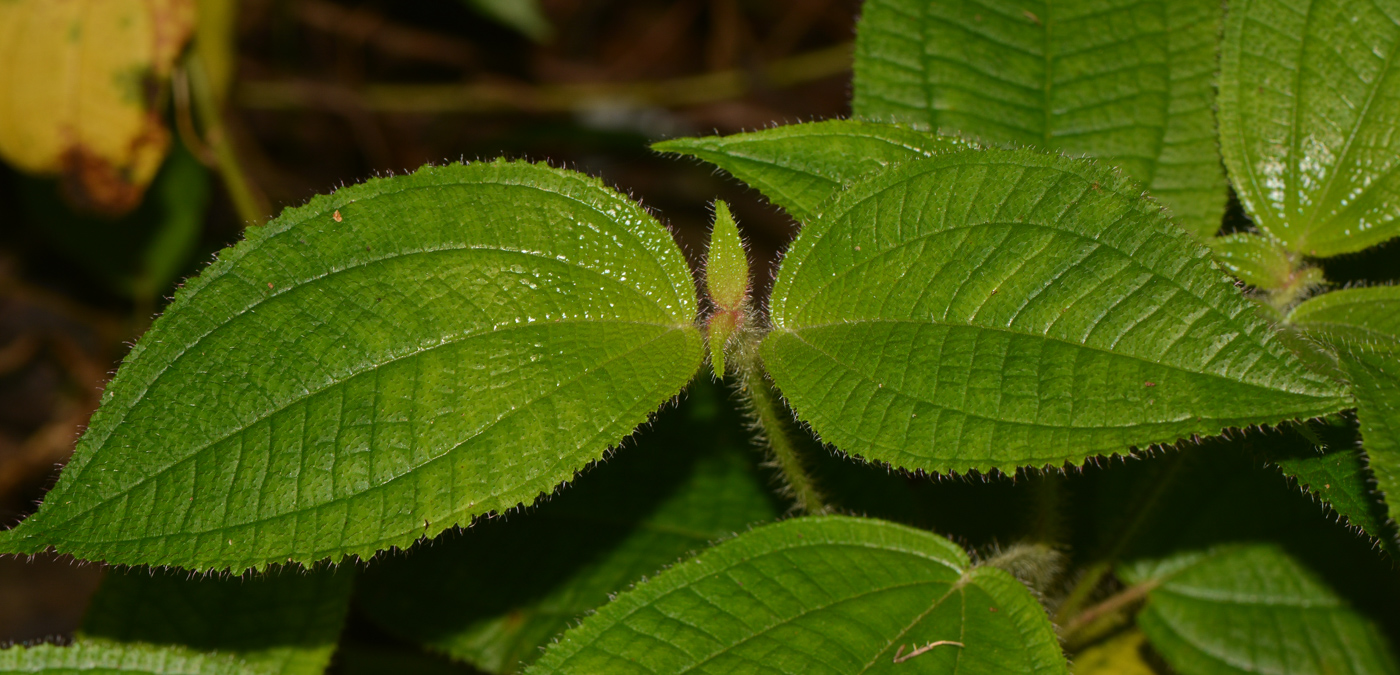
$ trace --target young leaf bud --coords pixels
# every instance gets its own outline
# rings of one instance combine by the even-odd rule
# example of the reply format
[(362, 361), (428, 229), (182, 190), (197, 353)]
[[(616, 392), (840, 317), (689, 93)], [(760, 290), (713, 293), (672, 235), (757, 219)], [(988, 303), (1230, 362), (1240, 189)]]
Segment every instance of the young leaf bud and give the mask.
[(712, 368), (716, 377), (722, 379), (725, 373), (725, 347), (730, 337), (742, 327), (747, 313), (749, 286), (749, 273), (747, 255), (735, 222), (725, 202), (717, 200), (715, 204), (715, 219), (705, 265), (705, 276), (707, 291), (715, 305), (715, 312), (709, 319), (707, 336)]

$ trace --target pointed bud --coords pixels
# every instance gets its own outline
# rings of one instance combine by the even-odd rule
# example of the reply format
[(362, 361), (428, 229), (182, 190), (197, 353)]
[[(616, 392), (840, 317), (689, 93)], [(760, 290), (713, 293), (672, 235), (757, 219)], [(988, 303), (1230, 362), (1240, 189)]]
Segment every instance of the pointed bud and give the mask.
[(747, 298), (749, 287), (749, 275), (747, 255), (734, 220), (726, 203), (718, 199), (715, 203), (715, 217), (705, 269), (707, 288), (710, 296), (721, 311), (737, 311)]

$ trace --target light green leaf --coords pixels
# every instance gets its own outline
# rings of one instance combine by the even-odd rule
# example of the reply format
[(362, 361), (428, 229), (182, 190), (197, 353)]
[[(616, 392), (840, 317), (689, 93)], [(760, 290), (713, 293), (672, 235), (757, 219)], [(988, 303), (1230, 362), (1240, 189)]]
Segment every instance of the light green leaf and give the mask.
[(1300, 304), (1289, 313), (1288, 321), (1327, 341), (1343, 343), (1376, 351), (1400, 351), (1400, 286), (1378, 286), (1338, 290), (1314, 297)]
[[(962, 549), (933, 534), (878, 520), (828, 516), (794, 519), (750, 531), (717, 546), (622, 595), (563, 636), (528, 672), (539, 675), (547, 673), (822, 673), (942, 673), (965, 672), (1067, 673), (1066, 665), (1047, 615), (1029, 591), (1009, 574), (993, 567), (973, 567)], [(894, 659), (937, 641), (959, 642), (936, 647), (898, 664)]]
[(186, 572), (154, 571), (143, 568), (110, 571), (92, 601), (81, 629), (82, 639), (98, 638), (123, 643), (140, 642), (236, 655), (245, 663), (274, 675), (319, 675), (328, 667), (346, 617), (355, 569), (343, 566), (337, 570), (304, 571), (284, 568), (251, 578), (191, 577)]
[(692, 277), (670, 234), (637, 205), (589, 177), (540, 165), (498, 162), (425, 168), (409, 176), (374, 180), (318, 198), (255, 230), (183, 289), (122, 365), (65, 471), (36, 514), (0, 536), (0, 549), (27, 553), (49, 547), (85, 559), (232, 570), (367, 555), (536, 500), (600, 457), (692, 378), (703, 359)]
[(758, 190), (802, 223), (812, 222), (817, 216), (821, 205), (849, 183), (900, 162), (932, 156), (936, 153), (970, 148), (972, 144), (951, 136), (941, 136), (899, 125), (847, 120), (834, 120), (812, 123), (787, 125), (761, 131), (724, 136), (676, 139), (652, 144), (656, 150), (695, 157), (716, 165)]
[(686, 554), (777, 515), (776, 506), (737, 447), (747, 436), (736, 419), (720, 419), (721, 392), (697, 381), (682, 411), (664, 413), (638, 443), (579, 479), (576, 485), (532, 513), (477, 525), (460, 537), (449, 536), (372, 566), (358, 589), (358, 600), (370, 619), (390, 631), (493, 673), (515, 672), (539, 657), (542, 648), (588, 612), (606, 603), (612, 595), (672, 564)]
[(1385, 498), (1391, 522), (1400, 522), (1400, 350), (1385, 352), (1355, 347), (1341, 349), (1340, 362), (1349, 377), (1357, 404), (1357, 416), (1361, 426), (1362, 442), (1378, 490)]
[(910, 162), (855, 185), (797, 238), (786, 256), (771, 297), (773, 330), (760, 346), (765, 365), (795, 411), (823, 440), (866, 460), (931, 472), (1012, 471), (1021, 466), (1056, 466), (1238, 427), (1318, 416), (1350, 406), (1340, 386), (1301, 367), (1201, 247), (1110, 171), (1079, 161), (1020, 150), (952, 153)]
[(28, 647), (14, 646), (0, 650), (0, 675), (29, 673), (48, 675), (237, 675), (265, 673), (265, 671), (245, 666), (228, 655), (202, 654), (174, 648), (158, 648), (147, 645), (127, 645), (94, 641), (84, 641), (71, 646), (41, 645)]
[(1395, 134), (1400, 121), (1400, 73), (1391, 67), (1400, 45), (1400, 3), (1390, 0), (1371, 2), (1240, 0), (1231, 3), (1221, 53), (1219, 111), (1222, 154), (1239, 198), (1255, 224), (1294, 251), (1313, 256), (1329, 256), (1360, 250), (1400, 234), (1400, 135)]
[(966, 133), (990, 143), (1027, 146), (1102, 159), (1121, 168), (1163, 202), (1177, 224), (1203, 239), (1217, 233), (1223, 216), (1227, 192), (1220, 168), (1212, 109), (1217, 40), (1223, 9), (1217, 0), (1044, 0), (1013, 4), (983, 0), (868, 0), (863, 7), (856, 43), (853, 110), (857, 117), (917, 124), (941, 131)]
[(1218, 547), (1207, 552), (1184, 553), (1163, 560), (1145, 561), (1119, 570), (1128, 583), (1155, 583), (1137, 623), (1172, 668), (1183, 675), (1230, 675), (1238, 673), (1400, 673), (1385, 637), (1376, 625), (1354, 609), (1314, 573), (1277, 546), (1265, 544)]
[(1263, 290), (1273, 290), (1283, 288), (1289, 284), (1294, 264), (1288, 253), (1275, 241), (1266, 237), (1248, 233), (1237, 233), (1224, 236), (1211, 238), (1205, 242), (1212, 251), (1217, 262), (1228, 272), (1245, 283)]
[(464, 3), (497, 22), (516, 30), (535, 41), (543, 41), (549, 37), (552, 32), (552, 28), (542, 12), (537, 0), (463, 0)]

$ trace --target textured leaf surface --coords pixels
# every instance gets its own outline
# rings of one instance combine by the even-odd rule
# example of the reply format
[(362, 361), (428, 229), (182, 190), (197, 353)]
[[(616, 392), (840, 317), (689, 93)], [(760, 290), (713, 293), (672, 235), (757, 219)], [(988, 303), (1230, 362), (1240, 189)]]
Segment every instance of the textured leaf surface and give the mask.
[(1400, 287), (1381, 286), (1375, 287), (1344, 289), (1323, 294), (1307, 300), (1293, 309), (1287, 320), (1308, 332), (1333, 342), (1340, 342), (1377, 351), (1400, 352)]
[(493, 673), (514, 672), (539, 657), (541, 648), (590, 611), (606, 603), (611, 595), (672, 564), (687, 553), (777, 515), (775, 506), (737, 446), (746, 437), (737, 420), (720, 418), (721, 393), (697, 381), (682, 410), (664, 413), (634, 448), (627, 448), (534, 513), (479, 524), (459, 537), (450, 536), (372, 565), (357, 594), (370, 618), (390, 631)]
[(0, 650), (0, 675), (28, 673), (51, 675), (240, 675), (266, 672), (245, 666), (229, 656), (204, 654), (169, 648), (157, 648), (146, 645), (124, 645), (93, 641), (78, 643), (72, 646), (40, 645), (30, 647), (14, 646)]
[(1319, 415), (1348, 407), (1339, 386), (1300, 367), (1202, 248), (1106, 170), (1082, 162), (1024, 151), (970, 151), (910, 162), (850, 188), (817, 222), (800, 233), (783, 263), (771, 300), (774, 329), (762, 343), (763, 362), (794, 409), (827, 443), (868, 460), (943, 473), (1060, 464), (1237, 427)]
[(1243, 0), (1231, 3), (1222, 46), (1219, 112), (1222, 153), (1240, 200), (1256, 224), (1295, 251), (1318, 257), (1360, 250), (1400, 234), (1400, 132), (1400, 71), (1392, 67), (1400, 44), (1400, 4), (1393, 0), (1350, 2), (1331, 0)]
[(1275, 240), (1251, 233), (1236, 233), (1206, 240), (1218, 263), (1235, 277), (1250, 285), (1263, 290), (1280, 289), (1288, 284), (1294, 265), (1288, 253)]
[(1240, 673), (1316, 674), (1333, 673), (1400, 673), (1389, 644), (1376, 625), (1354, 610), (1318, 576), (1275, 545), (1224, 546), (1204, 553), (1188, 553), (1119, 570), (1131, 583), (1157, 583), (1138, 619), (1138, 625), (1172, 668), (1183, 675), (1222, 675)]
[(1381, 540), (1383, 547), (1395, 550), (1393, 529), (1385, 521), (1384, 509), (1372, 486), (1374, 479), (1367, 467), (1368, 461), (1364, 453), (1356, 447), (1334, 446), (1324, 451), (1306, 442), (1300, 444), (1270, 438), (1269, 448), (1274, 451), (1282, 446), (1293, 446), (1287, 456), (1275, 456), (1272, 460), (1284, 473), (1296, 479), (1298, 486), (1325, 502), (1351, 525), (1361, 529), (1369, 538)]
[(309, 572), (284, 568), (264, 575), (241, 578), (206, 577), (192, 578), (185, 572), (155, 571), (142, 568), (109, 572), (90, 605), (81, 629), (82, 636), (126, 643), (140, 642), (236, 655), (244, 663), (266, 673), (282, 675), (319, 675), (328, 667), (346, 617), (355, 569), (344, 566), (338, 569)]
[(1363, 445), (1378, 489), (1385, 497), (1389, 517), (1392, 522), (1400, 522), (1400, 351), (1384, 352), (1355, 347), (1342, 349), (1341, 364), (1348, 375), (1357, 401), (1357, 416), (1360, 423)]
[(56, 550), (120, 564), (156, 563), (197, 569), (262, 567), (270, 563), (366, 555), (535, 500), (595, 460), (683, 386), (699, 368), (703, 354), (691, 274), (668, 232), (638, 206), (592, 179), (539, 165), (499, 162), (424, 169), (408, 176), (372, 181), (319, 198), (254, 231), (187, 286), (133, 350), (111, 384), (72, 460), (37, 512), (0, 540), (8, 551)]
[[(529, 673), (820, 673), (935, 673), (976, 672), (1066, 673), (1067, 667), (1046, 614), (1028, 590), (1006, 572), (990, 567), (972, 567), (965, 553), (949, 541), (929, 533), (877, 520), (830, 516), (789, 520), (745, 533), (663, 573), (605, 606), (547, 650)], [(897, 665), (895, 655), (940, 640), (960, 641), (963, 646), (943, 645)]]
[(787, 125), (761, 131), (724, 136), (676, 139), (653, 144), (653, 148), (660, 151), (693, 156), (718, 166), (756, 189), (802, 223), (816, 219), (821, 205), (849, 183), (899, 162), (928, 157), (940, 152), (969, 148), (969, 143), (950, 136), (941, 136), (900, 125), (848, 120)]
[(1223, 8), (1214, 0), (1078, 0), (1011, 4), (986, 0), (869, 0), (863, 7), (856, 45), (853, 111), (858, 117), (920, 124), (936, 130), (964, 132), (991, 143), (1007, 143), (1100, 158), (1123, 169), (1166, 205), (1179, 225), (1203, 238), (1219, 230), (1227, 195), (1219, 163), (1212, 110), (1217, 38)]

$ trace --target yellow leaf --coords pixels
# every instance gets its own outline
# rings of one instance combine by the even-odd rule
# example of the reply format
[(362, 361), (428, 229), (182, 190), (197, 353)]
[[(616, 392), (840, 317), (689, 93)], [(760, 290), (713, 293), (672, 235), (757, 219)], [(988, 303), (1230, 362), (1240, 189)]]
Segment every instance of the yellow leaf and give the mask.
[(169, 147), (169, 137), (159, 111), (172, 67), (194, 28), (195, 0), (0, 0), (0, 157), (25, 172), (61, 176), (66, 193), (79, 207), (118, 215), (137, 206)]
[(1075, 656), (1071, 668), (1073, 675), (1155, 675), (1157, 671), (1152, 667), (1144, 657), (1145, 635), (1139, 630), (1135, 628), (1123, 632), (1103, 642), (1085, 649)]

